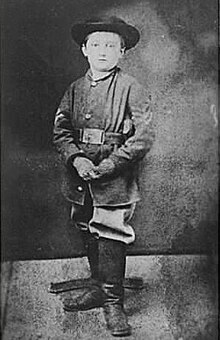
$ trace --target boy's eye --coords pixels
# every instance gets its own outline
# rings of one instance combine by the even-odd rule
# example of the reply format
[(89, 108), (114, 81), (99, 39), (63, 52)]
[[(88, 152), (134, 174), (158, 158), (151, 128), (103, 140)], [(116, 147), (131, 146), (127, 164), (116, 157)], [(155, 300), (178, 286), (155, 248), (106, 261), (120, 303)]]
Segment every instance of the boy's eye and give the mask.
[[(111, 43), (107, 43), (103, 46), (110, 48), (114, 48), (115, 46), (116, 45)], [(100, 43), (96, 42), (95, 42), (90, 45), (93, 47), (99, 47), (100, 45)]]

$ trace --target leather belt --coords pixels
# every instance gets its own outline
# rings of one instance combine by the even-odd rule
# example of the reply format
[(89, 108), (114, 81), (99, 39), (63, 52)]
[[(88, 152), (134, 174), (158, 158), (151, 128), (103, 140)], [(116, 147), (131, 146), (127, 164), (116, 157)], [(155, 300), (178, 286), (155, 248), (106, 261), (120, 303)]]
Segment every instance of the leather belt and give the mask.
[(73, 131), (73, 135), (77, 143), (78, 142), (79, 142), (87, 144), (95, 144), (99, 145), (106, 144), (118, 145), (122, 145), (125, 139), (123, 134), (110, 132), (105, 132), (104, 130), (92, 128), (85, 128), (83, 129), (74, 129)]

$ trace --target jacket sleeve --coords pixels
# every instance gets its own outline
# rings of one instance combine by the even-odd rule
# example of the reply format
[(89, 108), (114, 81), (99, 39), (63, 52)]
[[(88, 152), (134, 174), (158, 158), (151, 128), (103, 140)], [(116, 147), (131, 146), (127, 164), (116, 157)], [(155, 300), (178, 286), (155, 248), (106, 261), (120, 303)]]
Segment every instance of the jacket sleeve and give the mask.
[(74, 82), (65, 93), (62, 99), (55, 116), (53, 135), (53, 142), (55, 146), (60, 154), (62, 159), (66, 165), (71, 161), (77, 156), (84, 156), (83, 152), (76, 144), (73, 133), (73, 128), (71, 120), (72, 102), (73, 98)]
[(115, 169), (119, 170), (123, 167), (133, 163), (142, 159), (145, 155), (150, 149), (152, 145), (154, 140), (153, 121), (153, 115), (149, 95), (145, 89), (140, 85), (138, 83), (134, 82), (131, 86), (128, 98), (128, 106), (130, 114), (134, 129), (134, 134), (128, 138), (124, 144), (119, 148), (112, 153), (109, 157), (113, 162), (115, 166)]

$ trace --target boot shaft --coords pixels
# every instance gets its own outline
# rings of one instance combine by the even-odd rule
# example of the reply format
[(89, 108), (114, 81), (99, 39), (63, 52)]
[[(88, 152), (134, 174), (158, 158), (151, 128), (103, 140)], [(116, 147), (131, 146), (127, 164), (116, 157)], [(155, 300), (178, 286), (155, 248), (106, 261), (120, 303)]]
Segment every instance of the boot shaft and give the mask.
[(98, 240), (87, 230), (88, 231), (83, 231), (81, 232), (84, 245), (89, 264), (91, 274), (91, 278), (95, 280), (99, 280), (99, 253)]
[(123, 242), (107, 239), (101, 238), (98, 240), (99, 250), (99, 278), (101, 282), (109, 284), (114, 284), (122, 286), (125, 274), (126, 260), (126, 246)]
[(98, 281), (99, 279), (99, 257), (98, 240), (93, 237), (91, 237), (88, 242), (86, 247), (87, 249), (87, 256), (90, 268), (91, 274), (91, 278)]

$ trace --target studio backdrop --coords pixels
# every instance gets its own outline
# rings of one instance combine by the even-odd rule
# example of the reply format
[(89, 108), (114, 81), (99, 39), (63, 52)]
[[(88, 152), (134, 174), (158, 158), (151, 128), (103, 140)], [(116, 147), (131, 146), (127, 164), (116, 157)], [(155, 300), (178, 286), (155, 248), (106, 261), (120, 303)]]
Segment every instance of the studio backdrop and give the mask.
[(217, 34), (218, 4), (217, 0), (104, 0), (38, 0), (19, 0), (9, 1), (3, 0), (2, 5), (2, 149), (2, 176), (1, 180), (2, 196), (2, 260), (59, 258), (81, 256), (85, 253), (79, 233), (73, 227), (69, 218), (69, 206), (61, 194), (60, 187), (62, 167), (52, 143), (54, 114), (65, 90), (71, 82), (84, 74), (88, 66), (76, 44), (71, 40), (70, 29), (74, 22), (96, 15), (117, 15), (139, 29), (141, 36), (139, 44), (126, 54), (121, 66), (124, 71), (136, 77), (140, 83), (148, 89), (152, 97), (156, 138), (153, 147), (140, 165), (140, 185), (142, 201), (138, 204), (132, 223), (136, 232), (136, 241), (129, 249), (129, 254), (198, 253), (209, 253), (215, 251), (217, 238), (218, 194), (218, 165), (217, 66)]

